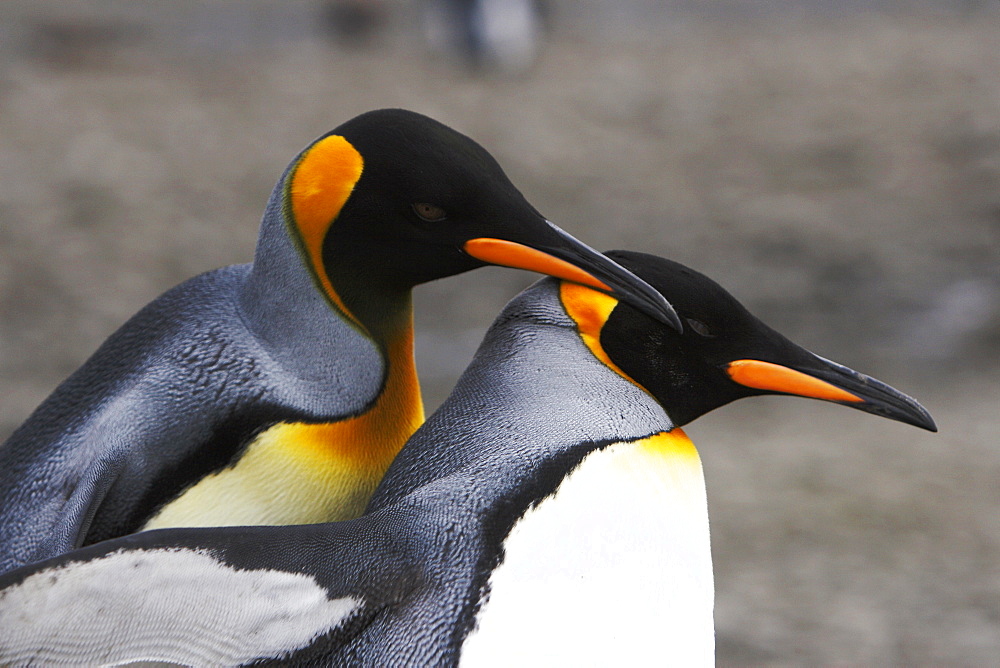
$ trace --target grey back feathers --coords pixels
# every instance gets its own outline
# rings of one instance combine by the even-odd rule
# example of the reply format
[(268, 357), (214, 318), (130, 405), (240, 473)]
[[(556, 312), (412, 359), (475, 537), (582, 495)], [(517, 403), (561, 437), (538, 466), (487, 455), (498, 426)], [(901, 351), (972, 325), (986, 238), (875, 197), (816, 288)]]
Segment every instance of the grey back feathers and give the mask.
[(283, 420), (320, 420), (357, 413), (376, 396), (385, 370), (377, 347), (343, 320), (324, 301), (284, 228), (280, 182), (272, 194), (263, 220), (260, 246), (254, 265), (236, 265), (200, 275), (172, 289), (148, 305), (112, 335), (80, 369), (64, 382), (0, 448), (0, 571), (61, 553), (80, 545), (137, 530), (161, 500), (179, 492), (193, 478), (225, 466), (246, 439), (266, 425)]

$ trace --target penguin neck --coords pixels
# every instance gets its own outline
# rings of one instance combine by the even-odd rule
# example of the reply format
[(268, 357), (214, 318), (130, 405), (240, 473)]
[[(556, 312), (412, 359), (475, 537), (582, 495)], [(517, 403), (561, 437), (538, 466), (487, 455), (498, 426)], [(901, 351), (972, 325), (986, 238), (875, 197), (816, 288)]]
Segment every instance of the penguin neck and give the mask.
[[(383, 388), (374, 403), (362, 414), (330, 426), (343, 432), (337, 440), (345, 443), (358, 442), (363, 446), (353, 446), (368, 464), (370, 481), (369, 495), (403, 445), (423, 422), (425, 417), (415, 360), (412, 297), (409, 289), (398, 293), (372, 294), (369, 299), (357, 301), (346, 296), (345, 303), (381, 351), (386, 370)], [(357, 509), (359, 514), (364, 504)]]
[(409, 336), (412, 341), (413, 314), (412, 307), (412, 287), (395, 285), (366, 275), (361, 271), (355, 271), (354, 263), (346, 261), (330, 253), (325, 267), (329, 287), (333, 290), (335, 297), (330, 307), (339, 311), (360, 329), (362, 333), (376, 343), (384, 355), (388, 355), (401, 337)]
[[(327, 298), (329, 311), (351, 325), (354, 330), (377, 348), (384, 374), (380, 390), (372, 402), (355, 416), (322, 425), (309, 426), (312, 439), (336, 445), (331, 453), (339, 462), (337, 468), (351, 471), (367, 491), (358, 495), (359, 501), (347, 505), (352, 511), (343, 515), (330, 515), (336, 519), (346, 519), (359, 514), (388, 466), (407, 440), (424, 421), (424, 413), (414, 354), (412, 292), (410, 286), (396, 286), (368, 275), (354, 262), (348, 262), (340, 253), (325, 253), (322, 280), (314, 276), (315, 287)], [(357, 254), (348, 254), (353, 261)]]
[[(209, 526), (313, 524), (353, 519), (361, 515), (378, 483), (405, 442), (423, 422), (424, 416), (413, 356), (412, 318), (406, 317), (389, 329), (384, 356), (386, 371), (384, 380), (374, 398), (350, 415), (341, 414), (323, 420), (278, 422), (256, 436), (247, 446), (239, 460), (222, 471), (202, 479), (147, 522), (143, 530), (183, 526)], [(336, 379), (327, 379), (325, 385), (336, 391)]]
[(348, 519), (360, 514), (394, 456), (425, 418), (414, 361), (412, 312), (410, 290), (362, 293), (349, 284), (333, 285), (326, 275), (314, 271), (286, 226), (278, 185), (265, 213), (254, 263), (246, 274), (237, 298), (239, 314), (250, 335), (245, 339), (264, 379), (273, 382), (278, 402), (295, 408), (248, 444), (238, 461), (217, 474), (203, 479), (167, 506), (144, 527), (314, 523)]
[[(307, 421), (365, 415), (378, 405), (393, 406), (401, 423), (422, 422), (423, 411), (413, 352), (413, 312), (410, 286), (383, 285), (334, 253), (325, 258), (331, 266), (318, 267), (293, 234), (283, 202), (283, 178), (273, 190), (262, 222), (254, 263), (243, 285), (239, 299), (244, 322), (271, 359), (281, 367), (284, 379), (297, 379), (311, 397), (297, 403), (314, 407), (314, 414), (301, 416)], [(388, 412), (377, 419), (391, 421)]]
[[(353, 253), (330, 253), (324, 260), (328, 266), (314, 266), (320, 261), (305, 250), (293, 231), (284, 202), (284, 183), (287, 173), (273, 190), (263, 217), (254, 262), (240, 293), (239, 308), (247, 327), (278, 363), (294, 377), (324, 379), (337, 377), (352, 396), (338, 396), (337, 388), (327, 388), (331, 402), (337, 401), (340, 413), (357, 413), (374, 398), (389, 375), (415, 376), (412, 348), (412, 306), (410, 286), (385, 285), (365, 274), (366, 268)], [(418, 386), (413, 382), (416, 403), (420, 402)]]
[(412, 294), (410, 286), (395, 286), (375, 281), (359, 272), (345, 271), (338, 265), (327, 267), (330, 284), (347, 315), (380, 350), (386, 370), (384, 386), (374, 405), (362, 415), (351, 419), (352, 429), (363, 428), (366, 432), (376, 434), (394, 434), (391, 438), (382, 439), (384, 443), (394, 443), (391, 448), (380, 447), (375, 450), (385, 450), (379, 458), (384, 464), (378, 472), (380, 477), (408, 438), (424, 420), (423, 405), (415, 363)]
[(542, 282), (512, 301), (494, 324), (451, 395), (411, 441), (390, 468), (369, 509), (373, 510), (398, 500), (425, 485), (457, 475), (471, 478), (466, 484), (474, 486), (483, 503), (521, 512), (515, 506), (532, 504), (558, 486), (559, 480), (590, 452), (611, 443), (635, 440), (675, 428), (661, 406), (648, 394), (595, 357), (584, 344), (574, 324), (559, 304), (555, 280)]

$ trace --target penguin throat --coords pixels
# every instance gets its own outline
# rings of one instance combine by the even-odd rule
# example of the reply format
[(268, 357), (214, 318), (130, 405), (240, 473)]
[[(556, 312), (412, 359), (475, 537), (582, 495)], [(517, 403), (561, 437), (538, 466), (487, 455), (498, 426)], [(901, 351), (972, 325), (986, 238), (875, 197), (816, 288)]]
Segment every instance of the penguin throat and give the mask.
[(368, 284), (358, 285), (354, 282), (338, 281), (340, 297), (354, 320), (368, 337), (375, 341), (385, 356), (393, 358), (393, 351), (401, 339), (409, 337), (411, 351), (408, 357), (412, 358), (412, 293), (409, 288), (394, 290)]
[(413, 354), (412, 319), (390, 339), (386, 350), (388, 371), (384, 387), (373, 403), (358, 415), (330, 423), (279, 423), (258, 435), (245, 449), (234, 464), (201, 480), (167, 505), (144, 526), (143, 530), (171, 527), (320, 523), (350, 519), (360, 516), (389, 465), (407, 440), (425, 419)]

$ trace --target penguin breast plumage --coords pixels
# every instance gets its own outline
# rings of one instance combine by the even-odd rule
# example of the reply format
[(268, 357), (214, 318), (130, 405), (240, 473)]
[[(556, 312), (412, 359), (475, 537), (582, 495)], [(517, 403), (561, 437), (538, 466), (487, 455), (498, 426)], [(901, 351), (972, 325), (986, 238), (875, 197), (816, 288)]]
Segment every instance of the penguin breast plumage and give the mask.
[(481, 665), (497, 662), (509, 665), (601, 665), (646, 663), (670, 646), (671, 661), (681, 665), (712, 665), (714, 657), (714, 593), (706, 493), (699, 453), (679, 428), (633, 442), (613, 444), (591, 453), (545, 498), (518, 520), (503, 543), (503, 560), (490, 576), (474, 627), (460, 649), (463, 663)]

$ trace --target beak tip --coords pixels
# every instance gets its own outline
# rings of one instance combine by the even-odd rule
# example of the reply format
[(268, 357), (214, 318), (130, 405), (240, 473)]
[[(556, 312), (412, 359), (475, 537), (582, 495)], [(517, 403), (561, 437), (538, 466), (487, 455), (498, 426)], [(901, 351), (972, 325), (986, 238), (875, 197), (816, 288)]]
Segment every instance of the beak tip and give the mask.
[(933, 419), (929, 414), (924, 414), (924, 419), (920, 422), (921, 423), (914, 425), (918, 427), (926, 430), (933, 433), (938, 433), (938, 428), (935, 421)]
[(930, 414), (924, 407), (914, 400), (910, 399), (908, 408), (910, 409), (897, 414), (893, 417), (921, 429), (934, 433), (938, 433), (938, 428), (935, 421)]
[(631, 291), (627, 292), (614, 289), (608, 294), (618, 299), (630, 302), (637, 309), (679, 333), (683, 333), (683, 324), (675, 309), (658, 291), (650, 287), (645, 292)]
[[(904, 405), (886, 406), (881, 406), (876, 410), (867, 411), (934, 433), (938, 433), (938, 428), (934, 420), (926, 409), (914, 400), (907, 397)], [(873, 403), (866, 400), (865, 404), (878, 406), (878, 402)]]
[(683, 333), (683, 325), (678, 315), (672, 306), (664, 300), (663, 318), (664, 323), (670, 326), (678, 333)]

